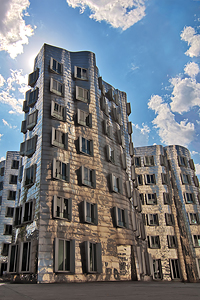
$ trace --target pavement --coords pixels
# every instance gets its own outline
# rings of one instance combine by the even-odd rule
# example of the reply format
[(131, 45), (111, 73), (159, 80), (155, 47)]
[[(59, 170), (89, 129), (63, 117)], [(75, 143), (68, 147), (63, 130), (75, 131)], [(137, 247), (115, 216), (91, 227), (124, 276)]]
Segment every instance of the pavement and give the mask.
[(103, 300), (113, 300), (111, 299), (120, 300), (158, 300), (196, 300), (196, 299), (200, 300), (200, 283), (165, 282), (140, 282), (130, 281), (128, 282), (101, 282), (79, 283), (66, 283), (44, 284), (20, 284), (0, 283), (0, 300), (60, 300), (65, 299), (88, 300), (92, 299)]

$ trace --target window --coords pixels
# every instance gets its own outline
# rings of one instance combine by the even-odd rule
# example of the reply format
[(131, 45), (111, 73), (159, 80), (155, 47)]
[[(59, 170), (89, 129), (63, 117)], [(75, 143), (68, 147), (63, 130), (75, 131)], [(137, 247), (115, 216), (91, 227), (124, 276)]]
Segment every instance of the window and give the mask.
[(187, 174), (181, 173), (182, 184), (191, 184), (190, 176)]
[(189, 161), (189, 165), (191, 169), (195, 171), (195, 167), (193, 159), (190, 159)]
[(169, 193), (165, 193), (164, 191), (163, 196), (164, 205), (165, 204), (171, 205), (171, 201)]
[(60, 63), (51, 57), (50, 62), (50, 70), (58, 74), (62, 75), (63, 73), (63, 64)]
[(101, 243), (92, 243), (88, 241), (86, 241), (84, 242), (85, 246), (86, 264), (86, 273), (102, 273), (102, 258)]
[(163, 173), (161, 173), (162, 184), (164, 185), (168, 185), (169, 183), (169, 182), (167, 174)]
[[(119, 108), (119, 107), (112, 106), (112, 115), (114, 120), (120, 125), (122, 125), (122, 119), (121, 112)], [(130, 127), (131, 125), (128, 126), (128, 127), (130, 131)]]
[(195, 247), (200, 247), (200, 235), (193, 235), (194, 248)]
[(6, 256), (8, 256), (9, 245), (11, 244), (7, 243), (2, 243), (2, 248), (1, 255)]
[(28, 79), (28, 85), (32, 87), (34, 87), (35, 84), (39, 76), (39, 69), (37, 68), (34, 72), (30, 73)]
[(149, 205), (156, 205), (157, 204), (157, 200), (156, 193), (151, 193), (153, 194), (148, 193), (147, 195), (146, 193), (146, 204)]
[(75, 66), (74, 67), (74, 77), (78, 79), (84, 80), (88, 80), (88, 71), (87, 69)]
[(38, 110), (35, 110), (35, 111), (27, 116), (26, 126), (27, 130), (32, 130), (35, 126), (37, 122)]
[(104, 134), (108, 136), (108, 137), (112, 139), (113, 136), (112, 127), (109, 123), (109, 121), (105, 120), (103, 120)]
[(0, 196), (0, 207), (2, 204), (2, 196)]
[(75, 273), (75, 240), (68, 240), (55, 238), (55, 260), (54, 271), (57, 272), (68, 272)]
[(83, 101), (81, 102), (89, 103), (89, 98), (90, 100), (89, 95), (89, 90), (83, 88), (78, 86), (76, 86), (76, 100)]
[[(25, 113), (29, 112), (29, 107), (27, 103), (27, 100), (26, 100), (24, 101), (23, 102), (23, 109), (22, 109)], [(27, 96), (26, 97), (27, 99)]]
[(199, 181), (197, 176), (193, 176), (193, 181), (195, 186), (198, 187), (199, 187)]
[(79, 136), (79, 152), (92, 156), (93, 156), (93, 142), (92, 140), (88, 140), (81, 136)]
[(92, 224), (97, 225), (98, 225), (98, 209), (97, 204), (95, 204), (87, 202), (85, 200), (82, 202), (83, 206), (83, 222)]
[(151, 174), (146, 174), (145, 177), (145, 184), (147, 185), (152, 184), (156, 184), (155, 175), (156, 174), (153, 174), (149, 175)]
[(4, 235), (12, 235), (12, 225), (5, 224), (4, 227)]
[(26, 201), (23, 205), (22, 212), (23, 219), (22, 217), (22, 223), (24, 223), (31, 222), (33, 219), (33, 201), (29, 201), (27, 203)]
[(52, 78), (50, 80), (50, 92), (51, 92), (59, 96), (62, 96), (63, 98), (64, 94), (64, 84), (63, 84)]
[(24, 272), (22, 273), (30, 272), (31, 266), (30, 267), (31, 261), (31, 242), (22, 242), (21, 244), (20, 251), (20, 255), (19, 268), (19, 272)]
[(128, 122), (127, 126), (128, 124), (128, 133), (130, 136), (133, 132), (132, 126), (132, 122)]
[(139, 157), (134, 157), (134, 161), (135, 167), (141, 167), (141, 158)]
[(139, 196), (140, 200), (143, 206), (144, 204), (144, 194), (140, 193)]
[(112, 162), (114, 165), (117, 161), (116, 154), (116, 152), (113, 148), (112, 149), (110, 145), (106, 145), (106, 153), (107, 161)]
[(17, 180), (18, 176), (14, 175), (11, 174), (10, 177), (9, 184), (17, 184)]
[(128, 197), (129, 199), (132, 197), (131, 188), (131, 182), (132, 181), (129, 180), (125, 181), (127, 195), (127, 199)]
[(159, 225), (158, 218), (158, 214), (147, 214), (147, 222), (149, 226), (154, 226)]
[(198, 215), (197, 213), (188, 213), (188, 217), (190, 225), (195, 225), (199, 224), (199, 220)]
[(87, 126), (91, 128), (92, 128), (92, 114), (81, 110), (79, 108), (77, 111), (77, 123), (80, 125)]
[(167, 164), (167, 160), (165, 156), (166, 155), (160, 155), (160, 164), (161, 166), (165, 166), (166, 168)]
[(19, 161), (17, 160), (12, 160), (11, 170), (12, 169), (19, 169)]
[[(121, 152), (121, 157), (122, 167), (125, 171), (127, 168), (127, 162), (126, 153), (124, 150), (122, 154)], [(117, 162), (116, 158), (115, 160), (115, 164)], [(133, 166), (133, 170), (135, 170), (133, 165), (132, 168)]]
[(153, 279), (162, 279), (162, 271), (161, 260), (159, 259), (153, 259)]
[(171, 273), (171, 278), (174, 279), (180, 279), (181, 277), (180, 268), (178, 259), (170, 259), (169, 261)]
[(108, 117), (109, 115), (108, 106), (108, 102), (107, 104), (105, 97), (102, 95), (100, 99), (100, 103), (101, 109)]
[(123, 193), (122, 188), (122, 181), (121, 177), (116, 177), (115, 175), (111, 174), (110, 175), (110, 182), (111, 192), (114, 192), (122, 194)]
[(69, 163), (65, 163), (55, 159), (53, 159), (53, 178), (66, 181), (67, 182), (69, 182), (70, 178), (70, 165)]
[(118, 141), (120, 145), (122, 145), (123, 148), (125, 148), (125, 140), (122, 129), (118, 129), (120, 130), (117, 130)]
[(26, 169), (25, 170), (25, 184), (23, 184), (27, 187), (30, 187), (31, 186), (35, 183), (36, 171), (36, 167), (37, 165), (35, 164), (30, 167)]
[(55, 218), (64, 219), (70, 221), (72, 220), (72, 200), (70, 197), (69, 199), (55, 195), (54, 194), (53, 203), (53, 218)]
[(108, 101), (112, 101), (117, 105), (119, 105), (118, 95), (117, 91), (116, 91), (112, 88), (110, 88), (106, 94), (106, 97), (110, 100)]
[(157, 249), (160, 248), (160, 241), (159, 236), (150, 236), (146, 237), (148, 238), (148, 247), (153, 249)]
[(65, 108), (64, 106), (59, 104), (54, 101), (51, 101), (51, 116), (59, 120), (64, 121), (65, 121), (66, 117), (65, 119)]
[(38, 98), (39, 90), (39, 88), (35, 88), (35, 89), (31, 91), (30, 89), (26, 94), (27, 96), (27, 103), (28, 107), (33, 107), (36, 102)]
[(17, 272), (18, 260), (19, 245), (17, 244), (12, 244), (9, 246), (8, 261), (8, 272), (11, 273), (15, 273)]
[(22, 221), (22, 206), (18, 206), (14, 208), (14, 212), (13, 223), (14, 226), (18, 226), (21, 225)]
[(26, 151), (26, 140), (24, 143), (23, 141), (20, 145), (20, 155), (23, 156), (25, 155)]
[(127, 115), (129, 116), (131, 113), (131, 104), (130, 103), (126, 103), (126, 107)]
[(127, 209), (123, 209), (116, 207), (114, 207), (114, 214), (115, 226), (118, 227), (123, 227), (128, 228), (129, 226), (128, 217), (128, 213)]
[(198, 192), (197, 197), (199, 203), (200, 205), (200, 192)]
[(3, 190), (3, 181), (1, 181), (0, 184), (0, 190)]
[(186, 193), (188, 192), (184, 193), (185, 202), (188, 204), (194, 204), (195, 202), (194, 198), (194, 194), (192, 193)]
[(173, 214), (165, 213), (165, 215), (166, 225), (173, 226), (175, 223)]
[(6, 207), (5, 217), (11, 217), (12, 218), (13, 217), (14, 209), (13, 207)]
[(7, 200), (15, 200), (16, 196), (16, 191), (9, 190), (8, 192), (8, 196)]
[(177, 240), (176, 236), (172, 235), (167, 235), (168, 247), (171, 248), (177, 248)]
[(61, 131), (56, 129), (57, 128), (52, 127), (52, 139), (51, 144), (57, 147), (67, 150), (68, 148), (68, 133), (65, 133)]
[(198, 258), (196, 258), (197, 269), (199, 277), (200, 280), (200, 259)]
[(84, 185), (88, 186), (92, 188), (96, 188), (96, 171), (83, 166), (82, 165), (80, 169), (81, 173), (81, 184)]
[(131, 165), (131, 180), (134, 182), (136, 180), (135, 167), (134, 165)]
[(187, 167), (187, 158), (183, 156), (178, 156), (178, 162), (179, 166), (182, 166)]
[(1, 167), (0, 170), (0, 175), (3, 176), (4, 176), (4, 167)]
[(134, 148), (133, 143), (131, 140), (129, 143), (129, 152), (130, 156), (133, 156), (134, 154)]
[(154, 166), (154, 157), (152, 156), (145, 156), (144, 159), (144, 166)]
[(18, 181), (21, 182), (23, 177), (23, 166), (20, 166), (19, 170)]
[(21, 142), (20, 149), (20, 155), (24, 156), (25, 155), (29, 157), (31, 157), (34, 153), (36, 150), (37, 139), (37, 135), (36, 135), (31, 138), (22, 143)]

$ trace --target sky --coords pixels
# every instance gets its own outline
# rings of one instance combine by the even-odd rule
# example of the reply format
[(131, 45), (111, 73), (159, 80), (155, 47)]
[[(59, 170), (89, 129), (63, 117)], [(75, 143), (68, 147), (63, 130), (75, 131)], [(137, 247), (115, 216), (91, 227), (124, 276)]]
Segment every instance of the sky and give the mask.
[(129, 118), (133, 125), (133, 141), (135, 147), (157, 144), (165, 146), (175, 144), (187, 147), (190, 151), (196, 167), (196, 173), (200, 179), (200, 34), (200, 0), (0, 0), (0, 135), (0, 160), (5, 159), (7, 151), (18, 151), (23, 138), (21, 131), (21, 123), (24, 118), (22, 110), (22, 105), (27, 88), (28, 74), (32, 72), (34, 59), (44, 43), (50, 44), (71, 51), (80, 51), (85, 50), (95, 52), (96, 60), (102, 78), (116, 88), (127, 93), (128, 102), (131, 102), (132, 112)]

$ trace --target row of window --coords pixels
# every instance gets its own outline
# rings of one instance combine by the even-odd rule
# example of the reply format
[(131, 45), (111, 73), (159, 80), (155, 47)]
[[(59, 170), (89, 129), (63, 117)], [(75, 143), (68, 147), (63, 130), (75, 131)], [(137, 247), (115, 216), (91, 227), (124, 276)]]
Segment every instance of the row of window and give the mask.
[[(148, 247), (152, 249), (156, 249), (160, 248), (160, 237), (157, 235), (153, 236), (147, 236), (148, 246)], [(167, 240), (169, 249), (170, 248), (177, 248), (177, 240), (176, 236), (172, 235), (167, 235)]]
[[(157, 203), (157, 197), (156, 193), (148, 193), (144, 194), (140, 193), (140, 198), (143, 205), (146, 203), (148, 205), (156, 205)], [(193, 193), (185, 192), (184, 195), (185, 203), (188, 204), (195, 204), (195, 194)], [(169, 193), (165, 193), (164, 191), (163, 196), (163, 200), (164, 204), (172, 204), (172, 201), (170, 196)]]
[[(153, 214), (146, 214), (146, 217), (145, 214), (142, 214), (143, 219), (143, 223), (146, 225), (153, 226), (159, 226), (159, 221), (158, 214), (157, 213)], [(173, 214), (165, 213), (165, 217), (166, 225), (172, 226), (175, 225), (174, 217)]]
[[(171, 274), (171, 278), (174, 279), (181, 279), (181, 273), (180, 269), (179, 260), (177, 259), (169, 259), (169, 263)], [(161, 259), (153, 259), (153, 279), (162, 279), (163, 277), (162, 270)]]

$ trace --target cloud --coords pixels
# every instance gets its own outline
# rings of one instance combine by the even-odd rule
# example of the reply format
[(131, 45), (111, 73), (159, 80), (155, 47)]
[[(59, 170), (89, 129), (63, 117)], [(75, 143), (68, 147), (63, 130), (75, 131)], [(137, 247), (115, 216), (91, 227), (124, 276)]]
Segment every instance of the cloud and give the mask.
[(131, 63), (131, 70), (133, 71), (137, 69), (139, 69), (139, 67), (134, 65), (135, 64)]
[(189, 63), (185, 66), (184, 73), (185, 71), (185, 75), (186, 74), (193, 78), (196, 77), (196, 76), (200, 71), (198, 64), (194, 63), (195, 62), (191, 62)]
[(69, 6), (74, 7), (72, 8), (80, 7), (80, 13), (83, 13), (87, 5), (91, 11), (90, 18), (95, 20), (99, 22), (105, 21), (115, 28), (122, 28), (122, 30), (125, 30), (133, 25), (142, 19), (145, 15), (145, 2), (146, 0), (88, 0), (66, 0)]
[(200, 164), (195, 164), (196, 174), (196, 175), (200, 175)]
[(188, 56), (192, 57), (196, 57), (200, 56), (200, 35), (196, 34), (194, 27), (188, 26), (186, 27), (185, 27), (181, 34), (181, 39), (187, 42), (190, 47), (185, 53)]
[(1, 157), (0, 160), (0, 162), (6, 159), (4, 158), (6, 157)]
[(1, 74), (0, 75), (0, 87), (2, 87), (4, 85), (5, 81), (5, 80)]
[(15, 58), (19, 54), (23, 53), (23, 45), (28, 43), (28, 37), (33, 36), (33, 30), (31, 26), (26, 24), (23, 18), (26, 13), (26, 9), (29, 7), (30, 3), (28, 0), (1, 0), (0, 21), (0, 51), (6, 51), (10, 54), (11, 58)]
[(134, 145), (135, 147), (144, 146), (148, 145), (148, 141), (149, 137), (150, 129), (148, 126), (143, 123), (142, 122), (142, 127), (138, 127), (140, 126), (137, 124), (132, 124), (134, 129), (133, 132), (133, 137)]
[(0, 134), (0, 141), (1, 139), (1, 138), (3, 135), (4, 134)]
[(199, 153), (195, 151), (191, 151), (191, 155), (194, 155), (192, 156), (196, 155), (200, 155), (200, 153)]
[(12, 124), (11, 126), (6, 120), (2, 119), (4, 125), (10, 127), (8, 128), (12, 128)]
[(180, 123), (176, 122), (175, 117), (175, 116), (171, 111), (169, 105), (163, 101), (162, 97), (161, 97), (157, 95), (153, 95), (149, 101), (148, 104), (149, 109), (150, 109), (154, 110), (157, 115), (157, 116), (152, 122), (157, 130), (158, 128), (158, 133), (161, 139), (161, 142), (165, 144), (176, 144), (184, 146), (187, 146), (193, 139), (195, 134), (194, 125), (193, 123), (189, 122), (186, 121), (188, 120), (181, 121)]

